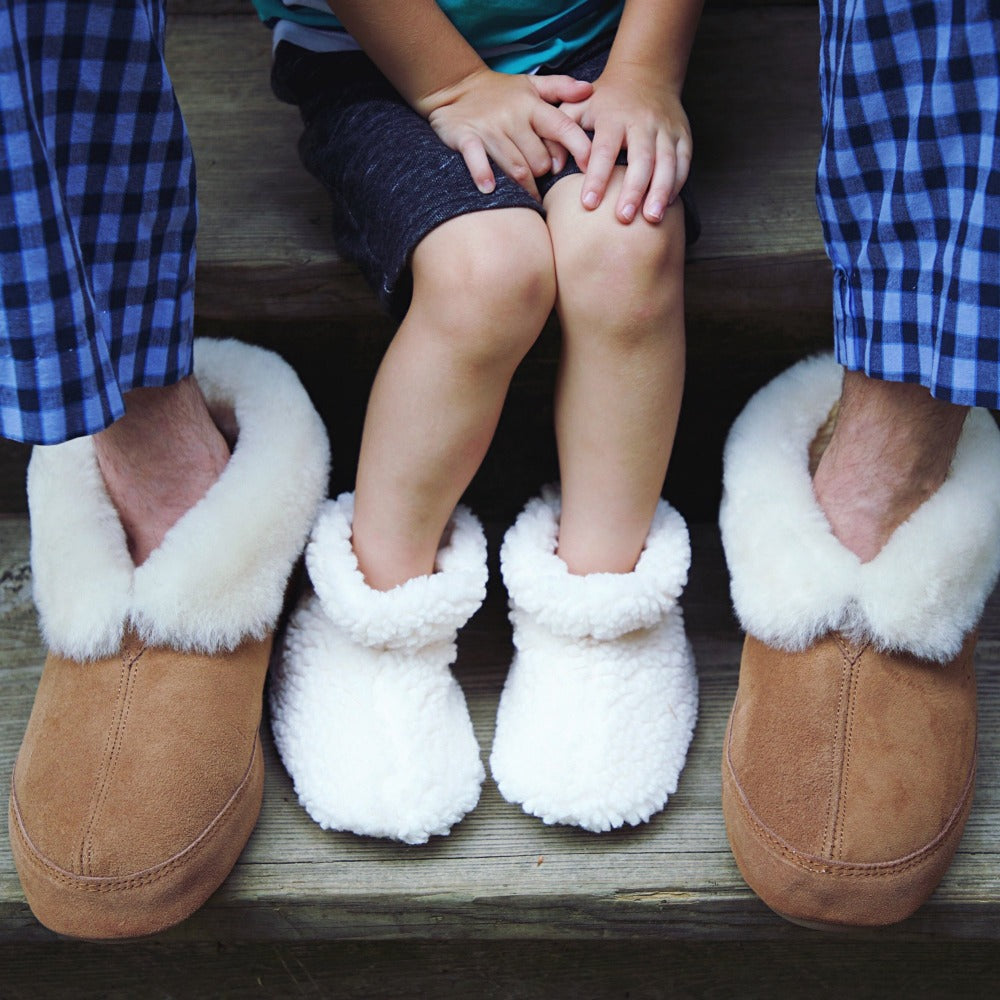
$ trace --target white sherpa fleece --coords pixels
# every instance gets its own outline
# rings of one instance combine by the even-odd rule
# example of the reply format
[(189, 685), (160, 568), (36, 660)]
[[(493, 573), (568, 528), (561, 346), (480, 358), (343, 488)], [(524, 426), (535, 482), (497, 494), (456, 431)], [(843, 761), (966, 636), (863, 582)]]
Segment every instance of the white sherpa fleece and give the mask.
[(555, 553), (560, 506), (556, 492), (548, 491), (529, 503), (505, 538), (501, 553), (502, 571), (509, 593), (516, 654), (501, 697), (490, 764), (502, 796), (548, 823), (572, 824), (597, 832), (645, 821), (662, 808), (677, 786), (697, 717), (697, 678), (677, 599), (686, 580), (690, 559), (690, 540), (682, 517), (661, 501), (643, 552), (633, 573), (574, 576)]
[(485, 537), (477, 520), (463, 507), (456, 512), (448, 540), (438, 553), (436, 573), (411, 580), (386, 593), (366, 585), (350, 543), (354, 498), (346, 494), (324, 506), (307, 551), (307, 564), (317, 593), (307, 595), (290, 620), (270, 691), (272, 732), (302, 805), (321, 827), (417, 844), (446, 833), (477, 803), (485, 774), (463, 693), (449, 669), (456, 656), (456, 632), (483, 602), (487, 574)]
[(687, 529), (682, 516), (667, 503), (658, 503), (649, 538), (633, 573), (623, 574), (600, 573), (583, 576), (572, 574), (556, 554), (560, 508), (559, 492), (550, 486), (541, 496), (530, 501), (506, 534), (501, 554), (502, 574), (514, 605), (550, 629), (554, 634), (572, 637), (615, 638), (627, 632), (656, 624), (675, 604), (686, 583), (691, 554)]
[(28, 475), (33, 587), (43, 633), (50, 648), (73, 660), (87, 661), (111, 655), (120, 647), (125, 628), (132, 628), (149, 644), (209, 653), (232, 649), (247, 637), (260, 638), (273, 628), (279, 614), (290, 569), (301, 552), (328, 481), (329, 448), (325, 428), (292, 368), (274, 353), (238, 341), (195, 340), (195, 374), (211, 410), (234, 414), (239, 436), (225, 471), (205, 496), (170, 529), (161, 544), (138, 569), (131, 561), (123, 528), (104, 487), (90, 437), (34, 449)]
[(450, 538), (437, 554), (434, 575), (415, 578), (385, 593), (366, 587), (351, 546), (354, 495), (347, 493), (325, 503), (305, 553), (311, 581), (333, 624), (345, 631), (355, 641), (372, 647), (418, 648), (432, 642), (453, 638), (456, 631), (476, 611), (484, 599), (487, 576), (485, 538), (478, 521), (468, 509), (460, 506), (453, 516)]
[(815, 498), (808, 469), (808, 447), (839, 396), (843, 370), (829, 355), (802, 361), (757, 392), (734, 424), (724, 452), (724, 493), (719, 515), (735, 607), (744, 629), (768, 645), (799, 652), (825, 633), (838, 630), (856, 641), (869, 640), (879, 648), (944, 662), (954, 657), (977, 622), (1000, 569), (1000, 432), (987, 410), (970, 410), (947, 481), (893, 535), (877, 557), (864, 564), (835, 538)]

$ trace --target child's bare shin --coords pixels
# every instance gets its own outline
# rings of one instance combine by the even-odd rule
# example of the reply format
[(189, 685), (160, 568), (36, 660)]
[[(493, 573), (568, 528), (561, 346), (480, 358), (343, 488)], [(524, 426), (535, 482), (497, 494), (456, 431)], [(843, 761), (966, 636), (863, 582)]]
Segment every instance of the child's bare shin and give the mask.
[(365, 423), (357, 480), (354, 523), (354, 549), (369, 585), (386, 590), (411, 578), (432, 572), (441, 537), (455, 506), (480, 465), (494, 433), (511, 376), (542, 327), (553, 305), (555, 287), (549, 240), (542, 219), (534, 212), (520, 209), (460, 217), (438, 227), (420, 244), (414, 257), (414, 296), (411, 308), (388, 350), (373, 387)]
[(683, 278), (683, 216), (680, 204), (669, 210), (664, 222), (655, 227), (641, 220), (625, 227), (613, 215), (613, 199), (582, 221), (576, 203), (579, 177), (554, 187), (549, 203), (560, 290), (558, 308), (565, 338), (555, 407), (563, 499), (558, 553), (574, 573), (627, 572), (633, 568), (643, 546), (662, 487), (677, 424), (684, 373)]

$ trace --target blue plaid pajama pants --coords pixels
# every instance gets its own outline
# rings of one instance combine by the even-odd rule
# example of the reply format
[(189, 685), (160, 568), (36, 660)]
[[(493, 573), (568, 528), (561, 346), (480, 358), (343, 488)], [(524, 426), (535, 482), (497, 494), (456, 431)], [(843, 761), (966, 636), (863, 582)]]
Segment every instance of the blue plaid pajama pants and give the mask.
[(16, 440), (49, 444), (101, 430), (124, 413), (123, 394), (134, 387), (168, 385), (190, 373), (196, 215), (193, 162), (189, 143), (162, 56), (164, 17), (162, 0), (1, 0), (0, 5), (0, 434)]
[(823, 114), (823, 142), (817, 177), (817, 199), (828, 251), (834, 266), (835, 350), (841, 364), (880, 379), (924, 384), (936, 397), (959, 404), (1000, 406), (1000, 2), (900, 2), (896, 0), (822, 0), (820, 73)]

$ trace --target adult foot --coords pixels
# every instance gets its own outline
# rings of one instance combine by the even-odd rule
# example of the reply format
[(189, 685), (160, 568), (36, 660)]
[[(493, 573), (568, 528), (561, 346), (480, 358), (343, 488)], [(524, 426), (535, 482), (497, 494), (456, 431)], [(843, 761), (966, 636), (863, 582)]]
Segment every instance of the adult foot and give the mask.
[[(975, 773), (976, 695), (974, 653), (977, 624), (1000, 567), (1000, 435), (990, 414), (935, 403), (923, 390), (856, 381), (827, 356), (805, 360), (759, 391), (736, 421), (727, 440), (720, 525), (732, 582), (733, 605), (747, 636), (741, 659), (739, 685), (723, 749), (723, 810), (732, 851), (748, 883), (770, 907), (789, 918), (814, 925), (870, 926), (893, 923), (912, 914), (939, 884), (957, 847), (970, 806)], [(822, 450), (828, 414), (840, 402), (835, 445), (828, 446), (814, 480), (805, 454)]]
[(813, 477), (813, 490), (835, 536), (864, 562), (873, 560), (899, 525), (940, 487), (947, 476), (968, 409), (935, 399), (922, 386), (873, 380), (858, 372), (846, 371), (836, 419), (828, 446), (823, 452)]
[(168, 529), (206, 494), (228, 463), (230, 447), (213, 420), (194, 376), (167, 387), (135, 389), (126, 395), (126, 415), (94, 437), (95, 453), (110, 497), (119, 514), (134, 562), (138, 567), (162, 541)]

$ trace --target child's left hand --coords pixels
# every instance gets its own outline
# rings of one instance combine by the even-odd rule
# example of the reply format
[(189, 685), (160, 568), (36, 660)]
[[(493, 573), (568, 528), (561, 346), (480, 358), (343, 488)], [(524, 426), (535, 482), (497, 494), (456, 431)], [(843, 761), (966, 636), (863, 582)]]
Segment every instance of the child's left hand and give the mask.
[(627, 166), (614, 213), (622, 223), (630, 223), (640, 211), (649, 223), (658, 223), (676, 198), (687, 178), (691, 163), (692, 145), (690, 126), (678, 94), (665, 86), (660, 75), (644, 67), (633, 64), (603, 73), (595, 82), (592, 96), (580, 102), (561, 105), (561, 110), (594, 135), (581, 194), (584, 207), (594, 210), (602, 201), (617, 158), (623, 148), (627, 153)]

